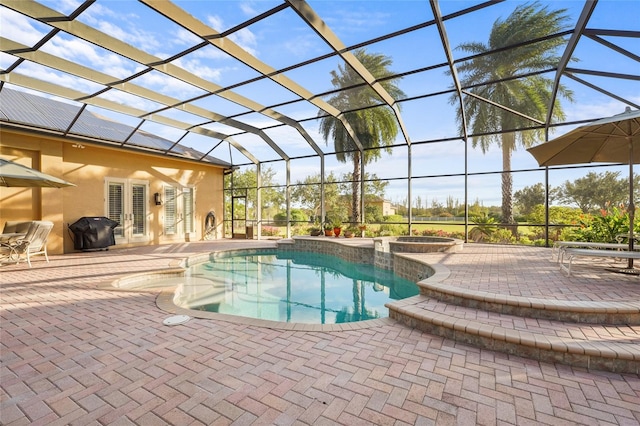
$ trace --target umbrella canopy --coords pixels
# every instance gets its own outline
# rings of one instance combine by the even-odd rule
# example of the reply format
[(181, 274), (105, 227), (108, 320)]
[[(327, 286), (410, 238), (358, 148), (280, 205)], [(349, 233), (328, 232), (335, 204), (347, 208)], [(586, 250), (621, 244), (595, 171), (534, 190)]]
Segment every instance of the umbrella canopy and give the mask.
[[(553, 140), (529, 149), (528, 150), (536, 159), (541, 166), (561, 165), (596, 162), (615, 163), (640, 163), (640, 110), (633, 111), (629, 107), (624, 113), (599, 120), (577, 128)], [(633, 151), (630, 151), (630, 143)]]
[(75, 186), (74, 184), (28, 167), (23, 166), (7, 160), (0, 159), (0, 186), (9, 187), (51, 187), (58, 188), (70, 186)]
[[(634, 216), (635, 212), (633, 182), (633, 163), (640, 163), (640, 110), (632, 111), (628, 106), (624, 113), (595, 121), (587, 125), (581, 126), (557, 138), (527, 150), (535, 157), (540, 166), (563, 165), (594, 162), (613, 163), (629, 163), (629, 213), (630, 219), (629, 242), (629, 250), (634, 250)], [(633, 269), (633, 259), (629, 259), (629, 270)]]

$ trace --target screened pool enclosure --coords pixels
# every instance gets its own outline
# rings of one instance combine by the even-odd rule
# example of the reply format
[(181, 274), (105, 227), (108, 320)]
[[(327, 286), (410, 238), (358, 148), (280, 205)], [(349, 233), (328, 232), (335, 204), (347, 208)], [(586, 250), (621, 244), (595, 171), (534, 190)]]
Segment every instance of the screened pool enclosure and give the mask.
[[(310, 229), (339, 221), (343, 227), (366, 227), (367, 235), (441, 233), (478, 241), (491, 241), (487, 229), (505, 228), (501, 242), (544, 242), (558, 235), (561, 226), (575, 224), (577, 215), (612, 208), (624, 209), (629, 197), (624, 189), (629, 177), (625, 164), (587, 164), (541, 168), (527, 149), (589, 122), (640, 106), (640, 1), (327, 1), (101, 1), (59, 1), (1, 0), (0, 91), (10, 89), (62, 100), (78, 108), (77, 118), (47, 130), (79, 140), (215, 164), (221, 160), (232, 165), (225, 177), (225, 236), (253, 237), (307, 235)], [(93, 134), (73, 125), (87, 111), (131, 127), (130, 133)], [(19, 114), (1, 116), (2, 125), (41, 132), (45, 124)], [(159, 136), (153, 140), (135, 136), (142, 132)]]

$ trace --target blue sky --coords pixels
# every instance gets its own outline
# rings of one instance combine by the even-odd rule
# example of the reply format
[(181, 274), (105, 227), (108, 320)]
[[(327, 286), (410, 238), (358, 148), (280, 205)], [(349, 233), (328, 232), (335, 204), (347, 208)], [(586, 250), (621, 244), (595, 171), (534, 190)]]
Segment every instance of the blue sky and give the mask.
[[(81, 14), (80, 21), (159, 58), (167, 58), (199, 42), (198, 38), (138, 2), (99, 0)], [(426, 1), (337, 1), (320, 0), (307, 2), (347, 47), (432, 19), (431, 9)], [(277, 71), (330, 52), (330, 48), (289, 8), (233, 34), (228, 38)], [(431, 26), (402, 36), (372, 44), (367, 50), (392, 56), (394, 72), (406, 72), (443, 63), (445, 58), (435, 26)], [(449, 104), (447, 94), (402, 104), (402, 117), (413, 143), (457, 135), (454, 106)], [(137, 62), (60, 32), (42, 50), (119, 78), (124, 78), (143, 68)], [(278, 1), (175, 1), (177, 5), (218, 32), (223, 32), (282, 3)], [(177, 60), (175, 64), (223, 88), (257, 77), (258, 73), (210, 45)], [(464, 172), (464, 144), (459, 141), (414, 146), (412, 153), (413, 176), (447, 175)], [(521, 1), (507, 1), (479, 11), (446, 21), (446, 29), (452, 49), (462, 42), (475, 41), (486, 42), (494, 20), (508, 16)], [(622, 112), (626, 104), (564, 77), (561, 82), (574, 91), (575, 103), (563, 103), (568, 120), (594, 119)], [(581, 61), (571, 65), (576, 68), (639, 75), (639, 63), (583, 36), (574, 54)], [(640, 2), (632, 0), (600, 0), (589, 22), (588, 28), (640, 31)], [(50, 29), (19, 14), (3, 9), (0, 15), (0, 34), (30, 47)], [(331, 90), (329, 71), (337, 68), (340, 60), (333, 57), (309, 66), (285, 72), (287, 77), (314, 93)], [(414, 179), (412, 194), (423, 199), (444, 201), (448, 195), (462, 201), (464, 178), (443, 176), (437, 179)], [(154, 70), (136, 79), (133, 83), (181, 100), (202, 95), (204, 91)], [(271, 81), (267, 80), (237, 86), (233, 91), (266, 106), (297, 99), (294, 94)], [(100, 90), (101, 85), (26, 61), (18, 72), (88, 93)], [(399, 84), (409, 97), (446, 89), (452, 85), (442, 68), (406, 76)], [(581, 78), (640, 105), (640, 82), (580, 74)], [(485, 205), (500, 204), (499, 176), (480, 175), (469, 178), (470, 202), (478, 197)], [(281, 127), (264, 131), (291, 156), (312, 155), (313, 151), (298, 133), (288, 128)], [(392, 156), (385, 156), (369, 168), (380, 177), (403, 177), (407, 171), (406, 148), (396, 148)], [(484, 154), (469, 147), (469, 173), (501, 170), (501, 155), (498, 148)], [(277, 154), (255, 135), (238, 135), (233, 138), (264, 161), (278, 159)], [(112, 89), (101, 97), (148, 111), (161, 107), (155, 102)], [(242, 114), (246, 108), (223, 99), (210, 97), (193, 103), (224, 115)], [(295, 119), (314, 118), (319, 110), (306, 100), (274, 109)], [(293, 183), (319, 168), (317, 160), (292, 160), (291, 177)], [(566, 8), (572, 24), (577, 20), (585, 2), (574, 0), (541, 2), (552, 8)], [(182, 130), (148, 122), (141, 127), (175, 141), (183, 134)], [(538, 169), (530, 154), (521, 149), (513, 154), (512, 169)], [(202, 136), (187, 136), (181, 143), (205, 152), (218, 142)], [(638, 38), (602, 36), (634, 54), (640, 55)], [(211, 154), (227, 161), (247, 162), (238, 151), (223, 144)], [(514, 190), (541, 180), (542, 171), (514, 174)], [(264, 115), (252, 113), (238, 119), (259, 128), (266, 128), (277, 123)], [(447, 0), (439, 3), (444, 16), (480, 2)], [(52, 9), (67, 15), (79, 5), (78, 0), (41, 2)], [(318, 121), (304, 121), (305, 129), (325, 152), (332, 151), (317, 133)], [(93, 111), (136, 127), (140, 120), (90, 106)], [(175, 110), (165, 116), (193, 124), (200, 124), (203, 118)], [(388, 197), (394, 200), (406, 198), (406, 183), (391, 183)], [(551, 181), (559, 183), (587, 172), (554, 172)], [(350, 165), (341, 164), (327, 158), (327, 171), (350, 172)], [(239, 130), (220, 124), (207, 124), (205, 128), (233, 135)], [(285, 183), (284, 163), (267, 163), (277, 171), (276, 180)], [(0, 66), (6, 69), (16, 58), (0, 52)], [(558, 130), (552, 137), (568, 131), (568, 127)], [(454, 49), (455, 59), (466, 54)]]

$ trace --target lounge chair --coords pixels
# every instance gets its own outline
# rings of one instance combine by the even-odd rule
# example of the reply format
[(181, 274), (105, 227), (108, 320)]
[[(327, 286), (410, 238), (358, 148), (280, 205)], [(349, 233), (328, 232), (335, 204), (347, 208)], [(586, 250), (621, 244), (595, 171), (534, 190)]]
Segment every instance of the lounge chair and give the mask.
[(0, 242), (0, 249), (3, 255), (7, 257), (11, 261), (15, 260), (18, 264), (23, 254), (30, 268), (31, 266), (31, 257), (37, 255), (43, 254), (47, 262), (49, 262), (46, 246), (47, 239), (53, 227), (53, 223), (49, 221), (31, 221), (24, 237), (13, 238)]
[(31, 226), (32, 221), (7, 221), (4, 226), (2, 233), (4, 234), (17, 233), (21, 233), (26, 234)]

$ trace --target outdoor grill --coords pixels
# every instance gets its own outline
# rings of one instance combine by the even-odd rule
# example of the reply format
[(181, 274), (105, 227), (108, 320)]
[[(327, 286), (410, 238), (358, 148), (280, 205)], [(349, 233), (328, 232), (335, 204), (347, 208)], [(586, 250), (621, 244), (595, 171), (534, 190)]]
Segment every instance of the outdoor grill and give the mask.
[(69, 230), (73, 233), (74, 249), (79, 250), (108, 250), (108, 246), (115, 245), (114, 229), (120, 224), (106, 217), (83, 217), (78, 220), (69, 226)]

